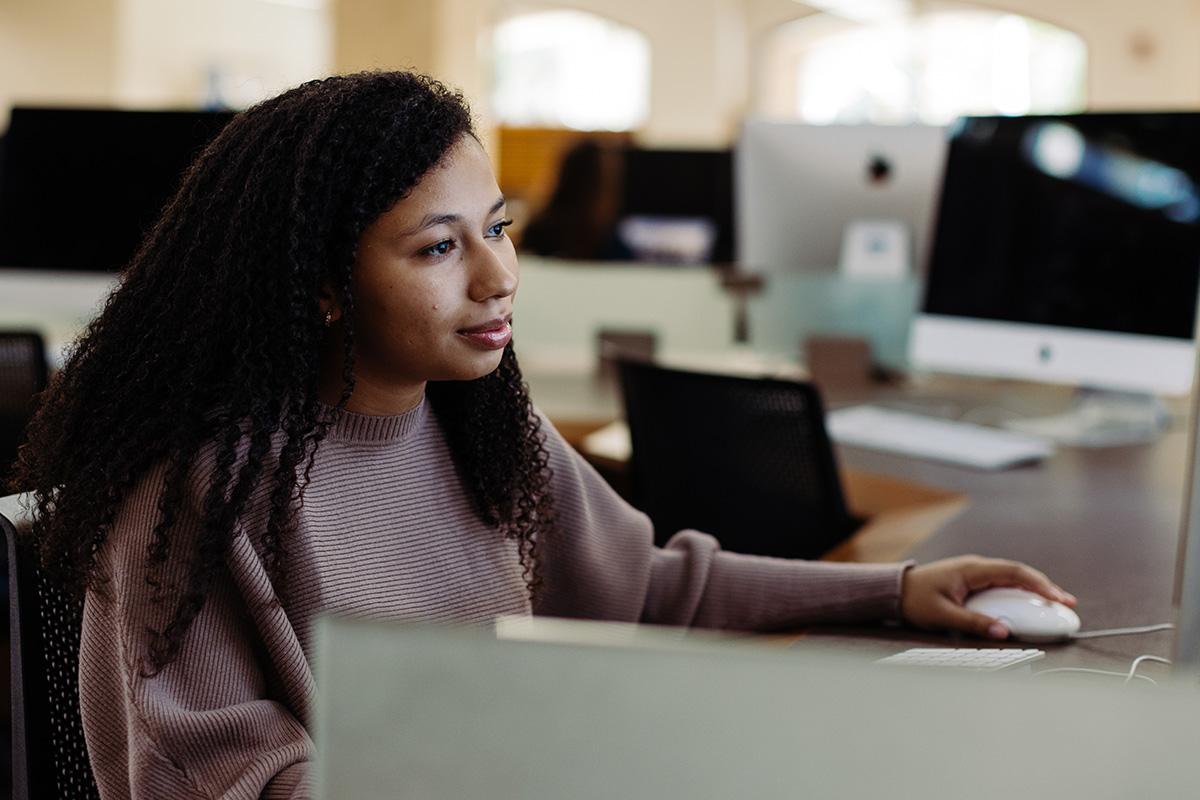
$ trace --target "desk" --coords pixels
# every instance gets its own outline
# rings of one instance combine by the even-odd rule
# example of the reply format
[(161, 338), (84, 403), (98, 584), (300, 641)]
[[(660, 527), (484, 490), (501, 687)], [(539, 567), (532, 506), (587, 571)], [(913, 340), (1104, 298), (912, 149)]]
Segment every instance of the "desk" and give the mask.
[[(842, 467), (896, 478), (967, 496), (967, 507), (909, 554), (920, 561), (970, 553), (1021, 560), (1038, 567), (1080, 598), (1079, 611), (1085, 629), (1126, 627), (1173, 621), (1172, 594), (1187, 452), (1184, 426), (1181, 420), (1155, 444), (1093, 450), (1064, 448), (1042, 464), (996, 472), (984, 472), (853, 448), (837, 448)], [(936, 409), (938, 404), (979, 409), (1002, 400), (1029, 414), (1055, 410), (1070, 400), (1065, 390), (995, 381), (946, 381), (924, 386), (868, 390), (865, 394), (828, 397), (832, 406), (867, 400)], [(618, 416), (617, 390), (584, 376), (529, 375), (533, 400), (570, 435), (576, 436)], [(1171, 656), (1172, 631), (1041, 646), (1048, 654), (1041, 667), (1080, 666), (1126, 670), (1133, 657), (1142, 654)], [(964, 638), (957, 641), (904, 628), (871, 627), (839, 628), (810, 628), (806, 637), (866, 652), (887, 654), (909, 646), (978, 646), (978, 640)]]

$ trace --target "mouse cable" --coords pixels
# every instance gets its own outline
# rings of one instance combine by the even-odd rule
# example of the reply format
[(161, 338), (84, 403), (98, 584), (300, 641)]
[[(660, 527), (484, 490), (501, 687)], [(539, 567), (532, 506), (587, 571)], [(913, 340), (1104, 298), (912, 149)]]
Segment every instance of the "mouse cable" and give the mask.
[(1078, 632), (1071, 635), (1070, 639), (1079, 639), (1126, 635), (1141, 634), (1173, 629), (1174, 625), (1170, 623), (1159, 624), (1137, 627), (1106, 629)]
[(1136, 677), (1145, 677), (1136, 674), (1138, 666), (1143, 662), (1149, 661), (1169, 665), (1173, 663), (1168, 659), (1152, 655), (1141, 655), (1133, 659), (1124, 683), (1128, 683)]
[(1171, 665), (1171, 660), (1153, 655), (1141, 655), (1133, 659), (1128, 672), (1122, 672), (1085, 668), (1068, 667), (1043, 670), (1033, 673), (1036, 676), (1054, 673), (1063, 673), (1067, 672), (1093, 674), (1124, 678), (1123, 684), (1127, 684), (1136, 679), (1158, 686), (1158, 682), (1147, 676), (1137, 674), (1137, 670), (1141, 663), (1149, 661)]
[[(1123, 672), (1085, 668), (1068, 667), (1064, 668), (1055, 668), (1033, 672), (1034, 677), (1056, 673), (1082, 673), (1109, 676), (1113, 677), (1126, 678), (1125, 684), (1129, 682), (1130, 678), (1127, 672)], [(1158, 685), (1156, 681), (1144, 675), (1136, 674), (1133, 677), (1134, 678), (1148, 682), (1156, 686)]]

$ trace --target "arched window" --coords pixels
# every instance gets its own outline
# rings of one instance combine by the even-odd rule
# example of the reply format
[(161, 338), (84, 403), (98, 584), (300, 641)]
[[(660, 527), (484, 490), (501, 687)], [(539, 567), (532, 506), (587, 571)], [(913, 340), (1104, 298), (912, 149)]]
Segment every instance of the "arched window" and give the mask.
[(580, 11), (558, 10), (523, 14), (506, 19), (495, 28), (492, 45), (493, 57), (492, 111), (498, 123), (510, 126), (566, 127), (584, 130), (632, 130), (644, 122), (649, 110), (650, 50), (647, 38), (638, 31), (596, 15)]
[(1063, 113), (1082, 110), (1086, 100), (1086, 46), (1076, 34), (1030, 18), (987, 10), (950, 10), (857, 22), (829, 14), (818, 14), (782, 26), (772, 35), (760, 65), (763, 90), (758, 99), (759, 112), (769, 116), (795, 118), (811, 123), (945, 123), (962, 114)]

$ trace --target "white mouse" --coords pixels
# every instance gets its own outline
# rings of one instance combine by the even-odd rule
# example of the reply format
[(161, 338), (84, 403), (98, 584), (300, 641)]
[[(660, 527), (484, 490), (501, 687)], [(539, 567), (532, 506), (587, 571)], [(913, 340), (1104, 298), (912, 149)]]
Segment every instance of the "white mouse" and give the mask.
[(1080, 619), (1074, 610), (1065, 605), (1045, 598), (1033, 592), (1016, 588), (991, 588), (971, 595), (964, 604), (967, 609), (990, 616), (1002, 622), (1008, 627), (1012, 637), (1025, 642), (1039, 643), (1060, 641), (1068, 638), (1080, 629)]

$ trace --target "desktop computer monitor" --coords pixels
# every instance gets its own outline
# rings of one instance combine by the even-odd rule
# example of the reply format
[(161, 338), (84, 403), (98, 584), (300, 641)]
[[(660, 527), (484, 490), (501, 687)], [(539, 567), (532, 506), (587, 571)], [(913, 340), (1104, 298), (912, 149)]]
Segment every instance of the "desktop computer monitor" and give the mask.
[(1200, 113), (1099, 113), (1066, 116), (990, 117), (964, 118), (952, 127), (923, 305), (911, 329), (909, 350), (912, 366), (921, 369), (1035, 380), (1117, 392), (1166, 395), (1185, 395), (1192, 385), (1194, 328), (1200, 255)]
[[(1192, 673), (1193, 678), (1200, 676), (1200, 387), (1193, 387), (1189, 419), (1188, 444), (1188, 456), (1182, 519), (1179, 538), (1174, 596), (1174, 604), (1177, 609), (1176, 630), (1173, 659), (1175, 669)], [(1196, 371), (1200, 376), (1200, 363)]]
[[(705, 246), (697, 248), (697, 260), (707, 263), (728, 263), (734, 259), (735, 238), (733, 220), (733, 161), (731, 150), (631, 148), (623, 151), (624, 161), (620, 234), (636, 237), (639, 228), (653, 236), (655, 227), (682, 225), (700, 226), (704, 231)], [(627, 245), (636, 251), (636, 241), (626, 241)]]
[(0, 175), (0, 266), (10, 268), (114, 272), (126, 266), (142, 239), (180, 183), (183, 173), (202, 148), (232, 119), (232, 112), (172, 111), (132, 111), (101, 109), (14, 107), (4, 140), (3, 171)]
[(767, 272), (808, 271), (833, 271), (842, 260), (843, 244), (848, 227), (858, 223), (884, 223), (900, 228), (907, 243), (902, 261), (916, 272), (924, 267), (945, 145), (945, 129), (931, 126), (822, 126), (749, 119), (743, 126), (735, 151), (735, 199), (738, 261), (744, 268)]

